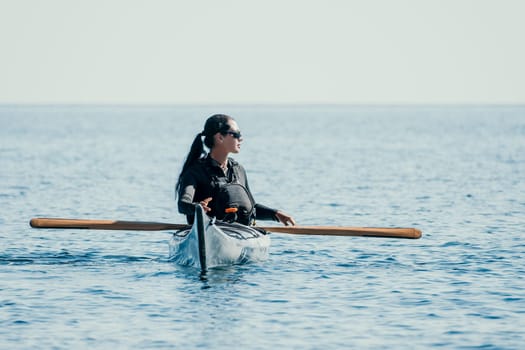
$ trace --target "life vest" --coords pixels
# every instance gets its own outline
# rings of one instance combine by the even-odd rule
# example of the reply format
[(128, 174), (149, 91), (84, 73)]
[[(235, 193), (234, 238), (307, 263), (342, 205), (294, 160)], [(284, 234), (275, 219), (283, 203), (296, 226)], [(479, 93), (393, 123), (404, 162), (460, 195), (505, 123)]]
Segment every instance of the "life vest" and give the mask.
[(238, 222), (245, 225), (251, 225), (255, 217), (255, 203), (249, 191), (240, 183), (233, 182), (231, 183), (227, 183), (219, 187), (214, 199), (217, 219), (230, 222)]
[(255, 218), (255, 202), (252, 195), (247, 188), (238, 181), (238, 167), (233, 165), (230, 179), (222, 177), (212, 176), (212, 182), (214, 189), (213, 199), (210, 203), (213, 213), (218, 220), (230, 222), (238, 222), (245, 225), (251, 225)]

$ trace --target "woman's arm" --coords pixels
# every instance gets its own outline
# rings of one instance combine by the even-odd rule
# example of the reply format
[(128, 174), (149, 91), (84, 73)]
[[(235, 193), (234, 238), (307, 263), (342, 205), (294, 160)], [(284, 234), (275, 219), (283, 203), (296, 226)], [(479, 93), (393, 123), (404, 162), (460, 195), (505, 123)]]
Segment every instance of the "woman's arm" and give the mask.
[[(256, 202), (255, 207), (256, 219), (261, 220), (272, 220), (280, 222), (286, 225), (295, 225), (294, 219), (289, 215), (279, 210), (274, 209), (266, 206)], [(251, 195), (251, 191), (248, 184), (246, 173), (243, 167), (241, 167), (243, 177), (244, 185)]]
[(194, 215), (195, 209), (195, 203), (194, 205), (193, 200), (195, 193), (195, 186), (191, 184), (185, 184), (182, 182), (179, 190), (178, 197), (178, 209), (181, 214), (190, 215)]
[[(200, 182), (197, 180), (198, 176), (190, 171), (188, 171), (182, 176), (178, 196), (178, 208), (180, 213), (189, 216), (193, 216), (195, 211), (196, 200), (197, 184)], [(212, 197), (208, 197), (201, 200), (197, 202), (201, 205), (205, 212), (211, 211), (211, 207), (208, 207), (208, 203), (212, 200)]]

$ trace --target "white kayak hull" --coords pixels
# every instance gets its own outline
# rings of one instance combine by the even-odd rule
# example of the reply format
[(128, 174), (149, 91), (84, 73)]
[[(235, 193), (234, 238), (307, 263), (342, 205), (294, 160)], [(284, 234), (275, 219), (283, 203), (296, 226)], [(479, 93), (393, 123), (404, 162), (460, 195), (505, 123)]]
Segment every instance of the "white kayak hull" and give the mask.
[(208, 268), (263, 261), (268, 258), (270, 243), (271, 243), (269, 235), (262, 231), (241, 224), (220, 222), (208, 217), (200, 206), (196, 206), (195, 224), (189, 230), (185, 230), (174, 233), (169, 243), (170, 253), (170, 260), (181, 265), (197, 267), (204, 271)]

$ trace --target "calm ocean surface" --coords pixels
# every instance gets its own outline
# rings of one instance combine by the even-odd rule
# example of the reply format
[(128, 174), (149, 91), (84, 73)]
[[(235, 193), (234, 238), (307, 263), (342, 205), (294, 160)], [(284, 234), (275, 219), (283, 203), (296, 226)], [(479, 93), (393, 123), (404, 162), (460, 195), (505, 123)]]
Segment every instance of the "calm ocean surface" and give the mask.
[[(0, 349), (138, 349), (147, 348), (194, 349), (199, 348), (222, 349), (520, 349), (525, 342), (525, 106), (416, 107), (245, 106), (99, 107), (91, 106), (0, 106)], [(273, 235), (269, 260), (262, 263), (211, 270), (203, 280), (197, 270), (168, 262), (168, 232), (57, 230), (34, 230), (27, 224), (32, 217), (54, 217), (158, 221), (184, 223), (184, 218), (176, 212), (173, 188), (183, 160), (196, 133), (201, 132), (205, 118), (216, 112), (231, 114), (237, 120), (244, 136), (243, 151), (234, 157), (246, 167), (256, 201), (292, 213), (299, 224), (396, 227), (419, 227), (424, 233), (420, 240), (374, 238)]]

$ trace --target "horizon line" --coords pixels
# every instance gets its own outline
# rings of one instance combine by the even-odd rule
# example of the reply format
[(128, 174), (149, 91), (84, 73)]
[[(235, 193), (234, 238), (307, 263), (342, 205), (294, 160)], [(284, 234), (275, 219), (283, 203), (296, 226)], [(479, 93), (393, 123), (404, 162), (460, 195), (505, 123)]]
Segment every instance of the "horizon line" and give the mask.
[(0, 102), (0, 107), (103, 107), (162, 107), (166, 108), (173, 107), (211, 107), (218, 106), (241, 107), (319, 107), (408, 107), (412, 106), (417, 107), (483, 107), (518, 107), (525, 106), (525, 102), (518, 103), (504, 102), (404, 102), (394, 103), (388, 102), (366, 103), (336, 102), (233, 102), (227, 102), (215, 103), (211, 102), (201, 103), (197, 102), (187, 103), (155, 103), (127, 102), (123, 103), (115, 102), (20, 102)]

